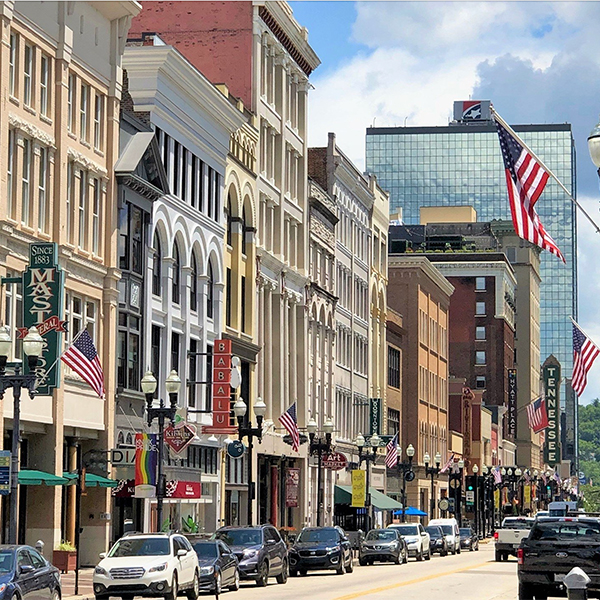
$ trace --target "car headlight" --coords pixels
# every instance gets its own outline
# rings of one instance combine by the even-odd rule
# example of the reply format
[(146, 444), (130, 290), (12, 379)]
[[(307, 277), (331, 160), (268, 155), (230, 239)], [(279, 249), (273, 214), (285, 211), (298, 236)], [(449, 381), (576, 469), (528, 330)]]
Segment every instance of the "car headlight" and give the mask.
[(164, 563), (160, 564), (150, 568), (148, 571), (149, 573), (151, 572), (155, 572), (164, 571), (167, 567), (167, 563)]
[(2, 583), (1, 585), (0, 583), (0, 594), (1, 594), (6, 590), (7, 586), (7, 584), (6, 583)]
[(466, 539), (465, 541), (464, 539), (464, 543), (468, 545), (469, 543), (470, 545), (471, 541), (470, 539)]
[(214, 566), (205, 566), (200, 568), (200, 574), (203, 575), (210, 575), (214, 573)]
[(258, 554), (258, 550), (256, 549), (246, 549), (243, 554), (243, 558), (249, 558), (256, 557)]
[[(104, 568), (100, 566), (96, 566), (94, 572), (94, 573), (98, 575), (109, 576), (108, 572)], [(0, 594), (3, 590), (4, 592), (4, 589), (0, 589)], [(4, 583), (4, 587), (6, 587)]]
[(339, 547), (335, 546), (331, 547), (326, 547), (326, 551), (329, 553), (333, 553), (334, 552), (339, 551)]

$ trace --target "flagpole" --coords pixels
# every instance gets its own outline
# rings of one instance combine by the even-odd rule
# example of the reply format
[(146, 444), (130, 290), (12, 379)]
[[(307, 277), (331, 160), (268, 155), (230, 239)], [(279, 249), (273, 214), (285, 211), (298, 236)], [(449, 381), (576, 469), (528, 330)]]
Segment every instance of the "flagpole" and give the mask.
[[(56, 359), (52, 364), (45, 372), (41, 378), (36, 382), (36, 387), (45, 381), (44, 380), (48, 378), (49, 374), (59, 361), (68, 348), (68, 346)], [(69, 345), (69, 347), (78, 339), (85, 329), (84, 326), (78, 333)]]
[(595, 345), (596, 345), (593, 341), (591, 337), (592, 336), (589, 336), (575, 320), (570, 316), (571, 317), (569, 317), (573, 324)]
[(597, 233), (600, 233), (600, 228), (588, 213), (577, 201), (572, 195), (571, 193), (552, 171), (545, 164), (527, 145), (510, 126), (495, 110), (491, 105), (490, 110), (495, 120), (499, 122), (507, 130), (509, 134), (523, 146), (539, 164), (558, 184), (566, 194), (571, 201), (577, 206), (594, 227)]

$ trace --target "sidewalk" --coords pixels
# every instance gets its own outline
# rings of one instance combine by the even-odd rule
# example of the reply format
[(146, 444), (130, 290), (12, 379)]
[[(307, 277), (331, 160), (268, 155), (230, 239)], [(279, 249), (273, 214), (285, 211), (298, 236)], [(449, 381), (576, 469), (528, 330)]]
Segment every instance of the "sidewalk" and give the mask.
[(93, 586), (92, 581), (94, 569), (92, 568), (81, 568), (79, 572), (79, 587), (77, 596), (74, 595), (75, 573), (72, 571), (66, 574), (61, 574), (62, 592), (62, 598), (65, 600), (69, 599), (72, 600), (76, 598), (81, 599), (89, 599), (94, 600)]

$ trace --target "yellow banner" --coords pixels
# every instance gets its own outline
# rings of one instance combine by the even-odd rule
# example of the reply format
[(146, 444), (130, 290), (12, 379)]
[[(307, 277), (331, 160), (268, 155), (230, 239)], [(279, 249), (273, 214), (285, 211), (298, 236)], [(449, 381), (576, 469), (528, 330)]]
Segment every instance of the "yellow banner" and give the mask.
[(366, 503), (366, 472), (363, 470), (352, 470), (352, 507), (364, 507)]
[(496, 509), (500, 509), (500, 491), (501, 490), (497, 489), (495, 490), (494, 491), (494, 505)]
[(524, 506), (530, 505), (531, 501), (531, 486), (529, 485), (525, 485), (524, 488)]

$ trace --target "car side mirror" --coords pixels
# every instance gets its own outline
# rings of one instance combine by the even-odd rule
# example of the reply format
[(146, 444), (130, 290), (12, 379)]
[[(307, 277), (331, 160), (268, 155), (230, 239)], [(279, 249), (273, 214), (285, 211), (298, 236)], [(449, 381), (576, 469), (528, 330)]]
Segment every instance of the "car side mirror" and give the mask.
[(426, 536), (427, 534), (424, 530), (421, 534), (422, 536)]
[(177, 555), (179, 557), (186, 556), (188, 552), (186, 549), (180, 548), (179, 550), (178, 548)]
[(100, 554), (99, 552), (99, 557), (101, 560), (105, 558), (106, 558), (106, 552), (101, 552)]
[(31, 565), (20, 565), (19, 568), (19, 572), (22, 574), (26, 574), (31, 573), (35, 570), (33, 566)]

